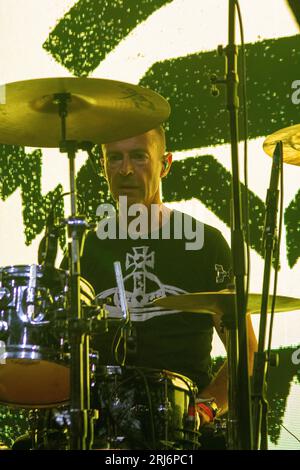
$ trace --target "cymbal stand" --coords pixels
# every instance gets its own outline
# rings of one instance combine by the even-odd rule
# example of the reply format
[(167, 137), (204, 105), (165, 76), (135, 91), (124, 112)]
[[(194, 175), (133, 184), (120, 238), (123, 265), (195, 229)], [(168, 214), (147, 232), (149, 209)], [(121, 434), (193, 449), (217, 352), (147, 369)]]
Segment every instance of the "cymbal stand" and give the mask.
[(67, 93), (54, 94), (54, 103), (58, 105), (58, 111), (61, 121), (61, 133), (60, 152), (67, 153), (69, 162), (70, 197), (71, 207), (71, 215), (65, 222), (68, 228), (68, 233), (70, 240), (69, 266), (70, 272), (70, 308), (68, 326), (69, 324), (69, 337), (71, 358), (70, 359), (70, 403), (71, 431), (70, 448), (73, 450), (88, 450), (91, 448), (93, 439), (93, 421), (97, 415), (96, 411), (90, 409), (90, 376), (89, 353), (89, 330), (88, 325), (83, 316), (80, 297), (80, 256), (85, 233), (88, 227), (88, 225), (84, 218), (77, 215), (77, 191), (76, 186), (75, 163), (76, 153), (78, 149), (78, 145), (76, 141), (66, 139), (66, 120), (68, 113), (68, 104), (71, 100), (71, 95)]
[(222, 79), (214, 78), (213, 83), (227, 84), (227, 108), (229, 112), (231, 143), (232, 185), (232, 204), (231, 243), (236, 296), (235, 309), (229, 330), (229, 337), (230, 345), (228, 354), (229, 372), (229, 421), (232, 425), (229, 429), (229, 445), (231, 449), (242, 450), (252, 450), (252, 422), (250, 402), (250, 385), (248, 369), (248, 343), (247, 338), (246, 315), (245, 268), (245, 261), (244, 238), (242, 227), (241, 195), (239, 173), (238, 143), (239, 139), (238, 124), (238, 112), (239, 106), (238, 85), (239, 81), (237, 68), (238, 58), (238, 48), (235, 42), (236, 10), (236, 0), (229, 0), (228, 5), (229, 12), (228, 19), (228, 45), (224, 50), (220, 45), (218, 51), (226, 54), (226, 77)]
[(263, 284), (259, 333), (258, 350), (255, 354), (253, 381), (253, 423), (254, 449), (267, 450), (267, 423), (268, 403), (265, 396), (267, 368), (270, 363), (271, 358), (267, 357), (265, 349), (265, 340), (267, 323), (268, 301), (269, 297), (270, 279), (272, 262), (276, 243), (276, 236), (278, 201), (279, 192), (278, 188), (279, 176), (282, 169), (282, 142), (278, 142), (274, 151), (270, 185), (267, 194), (265, 223), (264, 238), (264, 265)]

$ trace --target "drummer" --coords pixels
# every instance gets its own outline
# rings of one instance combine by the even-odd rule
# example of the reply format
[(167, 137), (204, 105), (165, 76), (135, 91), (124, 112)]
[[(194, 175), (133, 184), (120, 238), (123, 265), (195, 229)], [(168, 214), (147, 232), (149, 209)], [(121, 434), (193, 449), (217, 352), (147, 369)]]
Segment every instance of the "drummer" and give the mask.
[[(214, 421), (214, 417), (227, 411), (227, 366), (226, 361), (213, 377), (211, 367), (211, 352), (214, 327), (226, 348), (225, 336), (220, 314), (213, 315), (170, 310), (153, 305), (153, 300), (160, 297), (203, 291), (217, 291), (225, 288), (232, 282), (231, 256), (228, 244), (218, 230), (187, 215), (168, 208), (162, 203), (161, 180), (168, 175), (172, 162), (172, 154), (166, 151), (165, 131), (161, 125), (141, 135), (102, 145), (101, 164), (111, 193), (116, 205), (116, 213), (111, 205), (99, 206), (97, 215), (106, 216), (99, 224), (97, 230), (88, 234), (85, 244), (81, 267), (82, 274), (94, 287), (98, 298), (106, 301), (110, 320), (108, 333), (99, 334), (98, 342), (102, 364), (116, 364), (123, 353), (117, 347), (118, 329), (122, 315), (119, 307), (113, 263), (118, 260), (121, 264), (132, 327), (125, 363), (141, 367), (169, 370), (186, 376), (198, 386), (199, 398), (209, 400), (197, 406), (201, 425)], [(253, 366), (253, 355), (257, 345), (249, 315), (247, 321), (248, 333), (249, 369), (251, 374)]]

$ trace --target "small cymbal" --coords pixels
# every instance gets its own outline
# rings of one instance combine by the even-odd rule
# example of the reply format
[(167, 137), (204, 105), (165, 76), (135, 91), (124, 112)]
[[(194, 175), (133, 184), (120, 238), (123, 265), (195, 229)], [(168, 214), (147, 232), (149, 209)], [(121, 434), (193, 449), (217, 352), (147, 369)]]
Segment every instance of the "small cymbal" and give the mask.
[(283, 145), (283, 162), (299, 166), (300, 164), (300, 124), (299, 124), (281, 129), (270, 135), (266, 138), (263, 144), (263, 149), (269, 156), (273, 156), (273, 155), (277, 142), (282, 141)]
[[(234, 308), (234, 304), (235, 294), (232, 290), (225, 290), (214, 292), (203, 292), (170, 296), (165, 297), (155, 300), (153, 303), (158, 306), (166, 308), (198, 313), (219, 314)], [(286, 312), (300, 309), (300, 299), (282, 296), (276, 296), (275, 312)], [(248, 305), (247, 310), (252, 314), (260, 313), (261, 309), (261, 294), (249, 294), (248, 299)], [(272, 303), (272, 296), (269, 296), (268, 309), (270, 312)]]
[(103, 79), (67, 77), (69, 78), (50, 78), (36, 79), (16, 82), (5, 85), (5, 103), (0, 105), (0, 143), (36, 147), (58, 147), (61, 140), (61, 122), (58, 113), (58, 107), (53, 101), (53, 95), (59, 93), (67, 93), (71, 94), (71, 100), (68, 104), (68, 114), (66, 122), (67, 140), (88, 141), (97, 144), (120, 140), (141, 134), (159, 125), (169, 117), (170, 107), (167, 101), (161, 96), (152, 90), (128, 83)]

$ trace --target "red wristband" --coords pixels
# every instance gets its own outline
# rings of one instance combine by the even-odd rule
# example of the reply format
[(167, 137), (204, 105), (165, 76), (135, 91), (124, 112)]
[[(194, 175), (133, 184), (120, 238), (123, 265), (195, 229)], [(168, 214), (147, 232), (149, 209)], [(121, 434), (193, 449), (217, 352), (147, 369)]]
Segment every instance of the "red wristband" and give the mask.
[(204, 403), (197, 403), (196, 405), (197, 409), (201, 408), (210, 419), (210, 421), (211, 423), (214, 419), (214, 414), (212, 408)]

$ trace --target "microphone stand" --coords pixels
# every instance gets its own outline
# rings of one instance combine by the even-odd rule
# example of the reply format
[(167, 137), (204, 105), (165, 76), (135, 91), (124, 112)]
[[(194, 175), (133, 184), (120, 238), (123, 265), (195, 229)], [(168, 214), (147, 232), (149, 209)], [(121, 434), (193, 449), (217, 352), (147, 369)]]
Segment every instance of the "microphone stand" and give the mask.
[(115, 276), (118, 288), (119, 294), (119, 298), (122, 315), (124, 323), (121, 333), (121, 338), (123, 341), (123, 349), (124, 351), (123, 358), (120, 365), (123, 366), (125, 365), (127, 354), (127, 346), (129, 347), (129, 351), (132, 355), (136, 353), (136, 339), (134, 335), (131, 321), (130, 314), (127, 303), (123, 277), (122, 272), (121, 265), (119, 261), (115, 261), (114, 266)]
[(85, 233), (89, 226), (83, 217), (77, 216), (77, 196), (75, 172), (75, 159), (78, 148), (78, 142), (66, 139), (66, 120), (68, 112), (68, 104), (71, 100), (71, 95), (67, 93), (54, 94), (54, 102), (58, 107), (58, 112), (61, 119), (61, 133), (60, 152), (68, 154), (69, 164), (70, 194), (71, 210), (71, 216), (67, 219), (68, 233), (70, 240), (69, 266), (70, 272), (70, 288), (69, 337), (71, 358), (70, 359), (70, 401), (71, 433), (70, 446), (72, 450), (90, 450), (93, 442), (93, 421), (97, 416), (97, 410), (90, 410), (90, 376), (89, 353), (89, 328), (88, 323), (83, 317), (80, 295), (80, 254)]
[(234, 312), (223, 315), (222, 320), (224, 326), (228, 328), (229, 343), (228, 354), (229, 376), (229, 399), (228, 422), (228, 444), (230, 449), (243, 450), (252, 450), (252, 424), (250, 400), (250, 385), (248, 367), (248, 348), (246, 318), (246, 306), (247, 302), (245, 288), (245, 262), (244, 239), (242, 227), (241, 195), (239, 175), (238, 143), (239, 139), (238, 126), (238, 111), (239, 107), (238, 86), (238, 73), (237, 68), (238, 48), (235, 42), (236, 8), (236, 0), (229, 0), (228, 31), (228, 44), (224, 51), (222, 47), (218, 48), (219, 52), (226, 52), (226, 75), (225, 79), (212, 78), (213, 84), (220, 83), (226, 84), (227, 90), (227, 108), (229, 112), (229, 116), (231, 143), (232, 185), (232, 208), (231, 241), (234, 280), (236, 296)]
[(268, 303), (271, 271), (273, 257), (276, 241), (276, 234), (278, 203), (279, 190), (278, 189), (279, 176), (282, 166), (282, 141), (277, 143), (273, 156), (273, 160), (270, 183), (267, 194), (264, 239), (264, 271), (259, 334), (258, 350), (255, 354), (253, 382), (253, 422), (254, 450), (260, 449), (267, 450), (268, 446), (267, 439), (267, 423), (268, 403), (265, 396), (266, 388), (266, 375), (267, 369), (270, 359), (265, 351), (265, 341), (267, 322)]

